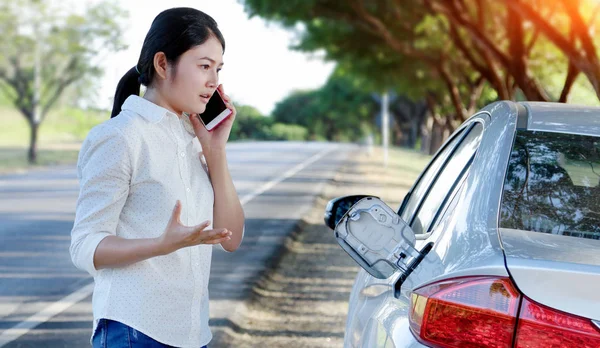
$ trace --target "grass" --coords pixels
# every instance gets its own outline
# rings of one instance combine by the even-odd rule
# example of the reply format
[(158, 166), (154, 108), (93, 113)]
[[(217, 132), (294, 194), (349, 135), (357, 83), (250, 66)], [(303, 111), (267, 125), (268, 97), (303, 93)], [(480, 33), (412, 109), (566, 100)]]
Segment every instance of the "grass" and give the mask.
[(359, 185), (351, 186), (356, 188), (356, 191), (348, 194), (367, 194), (376, 196), (387, 202), (392, 207), (396, 208), (405, 194), (412, 186), (419, 175), (431, 159), (431, 156), (423, 154), (415, 150), (393, 147), (389, 149), (388, 156), (387, 166), (385, 166), (383, 149), (379, 146), (375, 146), (371, 154), (367, 152), (361, 162), (360, 166), (361, 170), (358, 170), (353, 173), (347, 172), (344, 176), (352, 181), (360, 182), (368, 179), (370, 184), (363, 187)]
[[(109, 118), (108, 112), (85, 111), (80, 109), (70, 108), (63, 108), (51, 111), (40, 127), (39, 132), (39, 141), (40, 145), (51, 145), (59, 143), (81, 142), (85, 137), (90, 129), (94, 126)], [(29, 127), (24, 117), (20, 112), (13, 108), (7, 107), (0, 107), (0, 121), (3, 126), (0, 129), (0, 147), (29, 147), (30, 132)]]
[(38, 150), (38, 163), (35, 165), (30, 165), (27, 160), (27, 156), (28, 150), (20, 148), (2, 148), (0, 150), (0, 174), (12, 173), (17, 172), (45, 167), (51, 165), (71, 164), (76, 163), (79, 151), (70, 149), (44, 149)]
[(38, 137), (38, 164), (34, 166), (29, 165), (27, 160), (30, 138), (30, 129), (23, 115), (17, 110), (8, 106), (0, 106), (0, 149), (0, 173), (6, 173), (30, 169), (43, 166), (58, 164), (76, 163), (79, 146), (91, 128), (109, 118), (108, 112), (86, 111), (80, 109), (65, 107), (51, 111), (39, 128)]

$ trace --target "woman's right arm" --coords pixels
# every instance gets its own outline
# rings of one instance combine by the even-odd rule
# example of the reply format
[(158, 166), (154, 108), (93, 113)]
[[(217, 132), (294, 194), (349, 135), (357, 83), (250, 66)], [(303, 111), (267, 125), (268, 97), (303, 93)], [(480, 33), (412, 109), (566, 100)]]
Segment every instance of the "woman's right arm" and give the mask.
[(71, 235), (70, 255), (75, 266), (80, 269), (84, 270), (94, 276), (97, 272), (96, 261), (102, 264), (104, 260), (96, 260), (95, 255), (97, 248), (106, 238), (115, 239), (117, 224), (128, 195), (132, 169), (129, 147), (124, 136), (118, 129), (106, 124), (102, 124), (93, 128), (82, 145), (79, 155), (77, 167), (80, 191), (76, 207), (75, 219)]

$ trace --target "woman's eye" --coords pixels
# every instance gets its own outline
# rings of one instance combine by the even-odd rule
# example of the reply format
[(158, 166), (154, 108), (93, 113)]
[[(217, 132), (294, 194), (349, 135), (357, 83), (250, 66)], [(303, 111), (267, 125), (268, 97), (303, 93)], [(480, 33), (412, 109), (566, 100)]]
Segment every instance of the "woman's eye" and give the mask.
[(211, 67), (208, 65), (201, 65), (202, 69), (207, 70)]
[(218, 70), (217, 68), (217, 73), (219, 73), (222, 69), (220, 67)]

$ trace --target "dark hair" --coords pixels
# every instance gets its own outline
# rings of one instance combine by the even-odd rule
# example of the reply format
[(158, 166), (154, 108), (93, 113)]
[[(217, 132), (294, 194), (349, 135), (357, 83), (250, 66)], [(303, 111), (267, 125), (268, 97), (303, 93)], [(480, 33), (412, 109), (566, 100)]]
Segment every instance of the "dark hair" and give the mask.
[(163, 52), (169, 64), (176, 65), (181, 55), (191, 48), (203, 44), (212, 36), (218, 39), (225, 51), (225, 41), (214, 19), (201, 11), (191, 8), (173, 8), (161, 12), (154, 20), (145, 38), (137, 65), (128, 71), (120, 80), (115, 93), (111, 118), (118, 115), (125, 100), (131, 95), (139, 95), (141, 85), (149, 86), (153, 80), (155, 73), (153, 60), (156, 53)]

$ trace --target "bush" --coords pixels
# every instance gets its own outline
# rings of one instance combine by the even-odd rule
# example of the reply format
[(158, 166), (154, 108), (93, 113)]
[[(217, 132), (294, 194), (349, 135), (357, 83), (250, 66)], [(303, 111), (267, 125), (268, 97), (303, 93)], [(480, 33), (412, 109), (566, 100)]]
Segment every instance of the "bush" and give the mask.
[(303, 141), (308, 139), (308, 131), (305, 127), (297, 125), (286, 124), (280, 123), (275, 123), (271, 128), (273, 140)]
[(231, 133), (230, 138), (232, 140), (243, 140), (247, 139), (258, 140), (270, 140), (271, 136), (271, 126), (273, 122), (271, 117), (265, 117), (257, 110), (250, 106), (242, 105), (240, 106), (236, 106), (238, 111)]

